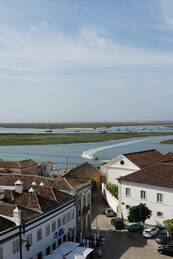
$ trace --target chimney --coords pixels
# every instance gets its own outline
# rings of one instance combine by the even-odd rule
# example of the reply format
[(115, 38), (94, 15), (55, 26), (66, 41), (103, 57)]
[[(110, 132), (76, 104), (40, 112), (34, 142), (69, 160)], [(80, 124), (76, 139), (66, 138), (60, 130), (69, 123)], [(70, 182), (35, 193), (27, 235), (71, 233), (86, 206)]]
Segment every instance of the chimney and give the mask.
[(35, 190), (37, 186), (37, 184), (34, 180), (31, 185), (31, 187)]
[(28, 191), (30, 193), (36, 192), (35, 191), (35, 190), (32, 186)]
[(13, 211), (13, 217), (15, 221), (16, 225), (20, 225), (21, 223), (21, 211), (17, 206)]
[(38, 185), (41, 187), (45, 186), (44, 185), (44, 183), (42, 182)]
[(4, 198), (4, 190), (0, 189), (0, 200), (3, 200)]
[(23, 182), (20, 180), (19, 180), (15, 182), (15, 190), (16, 192), (21, 194), (23, 191)]

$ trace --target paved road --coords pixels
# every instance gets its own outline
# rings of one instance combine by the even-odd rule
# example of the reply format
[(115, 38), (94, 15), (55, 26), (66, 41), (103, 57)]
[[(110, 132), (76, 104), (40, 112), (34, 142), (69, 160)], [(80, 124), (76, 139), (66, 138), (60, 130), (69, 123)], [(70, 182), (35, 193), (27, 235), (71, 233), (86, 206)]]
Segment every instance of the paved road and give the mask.
[(104, 234), (107, 241), (104, 247), (101, 247), (102, 251), (102, 258), (105, 259), (165, 259), (170, 257), (161, 255), (157, 252), (157, 245), (154, 240), (150, 240), (143, 238), (140, 234), (134, 233), (130, 233), (126, 231), (115, 231), (114, 227), (111, 224), (111, 219), (107, 217), (103, 214), (104, 208), (107, 206), (100, 195), (96, 195), (94, 198), (93, 207), (93, 215), (92, 226), (93, 232), (95, 229), (99, 229), (99, 232)]

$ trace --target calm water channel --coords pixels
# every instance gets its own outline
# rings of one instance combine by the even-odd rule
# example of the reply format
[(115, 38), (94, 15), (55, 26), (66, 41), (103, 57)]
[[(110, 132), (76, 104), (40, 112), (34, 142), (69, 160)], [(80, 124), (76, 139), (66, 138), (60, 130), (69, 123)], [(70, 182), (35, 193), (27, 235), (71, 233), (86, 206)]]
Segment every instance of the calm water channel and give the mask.
[(99, 163), (98, 161), (83, 159), (81, 156), (83, 152), (87, 152), (89, 154), (95, 154), (100, 160), (111, 159), (115, 157), (120, 154), (125, 153), (143, 150), (150, 149), (157, 149), (164, 153), (169, 151), (173, 151), (173, 145), (168, 145), (160, 144), (160, 141), (173, 138), (173, 136), (166, 136), (162, 137), (153, 137), (137, 138), (125, 140), (118, 140), (95, 143), (66, 144), (54, 145), (44, 145), (22, 146), (10, 146), (0, 147), (0, 158), (5, 160), (9, 159), (12, 160), (25, 159), (30, 158), (40, 162), (47, 160), (54, 162), (57, 168), (70, 168), (85, 161), (88, 161), (94, 165), (98, 165)]

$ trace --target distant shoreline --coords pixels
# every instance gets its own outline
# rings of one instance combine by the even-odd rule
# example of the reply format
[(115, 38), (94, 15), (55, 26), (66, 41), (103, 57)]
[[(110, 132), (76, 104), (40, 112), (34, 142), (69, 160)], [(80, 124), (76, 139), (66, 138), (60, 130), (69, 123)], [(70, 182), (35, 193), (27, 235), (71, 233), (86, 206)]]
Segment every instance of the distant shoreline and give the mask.
[(173, 144), (173, 139), (169, 139), (171, 140), (166, 140), (159, 143), (164, 144), (170, 145), (168, 144)]
[(28, 128), (47, 129), (65, 129), (70, 128), (74, 129), (91, 128), (109, 128), (115, 126), (129, 126), (156, 125), (163, 125), (171, 127), (172, 126), (173, 128), (173, 121), (133, 121), (129, 122), (123, 121), (124, 122), (119, 121), (116, 122), (75, 122), (55, 123), (0, 123), (0, 127), (5, 128)]
[(81, 143), (102, 142), (114, 140), (126, 139), (131, 138), (159, 136), (173, 136), (173, 132), (130, 132), (126, 133), (81, 133), (73, 134), (75, 133), (67, 134), (62, 134), (64, 133), (56, 134), (37, 134), (33, 133), (28, 134), (24, 133), (20, 134), (21, 133), (1, 133), (0, 136), (0, 146), (14, 146), (35, 145), (47, 145), (52, 144), (50, 145), (59, 144), (70, 144)]

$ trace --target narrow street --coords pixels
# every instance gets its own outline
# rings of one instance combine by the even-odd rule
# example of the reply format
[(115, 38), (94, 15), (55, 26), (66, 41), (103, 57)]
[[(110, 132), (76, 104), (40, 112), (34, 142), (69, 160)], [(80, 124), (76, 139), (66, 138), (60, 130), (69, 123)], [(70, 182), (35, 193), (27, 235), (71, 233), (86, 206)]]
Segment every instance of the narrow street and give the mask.
[[(108, 206), (103, 199), (100, 192), (94, 194), (92, 210), (93, 213), (92, 218), (92, 232), (96, 231), (105, 237), (106, 241), (104, 245), (99, 247), (101, 249), (102, 257), (104, 259), (139, 259), (137, 258), (144, 259), (164, 259), (169, 258), (168, 256), (160, 255), (157, 250), (157, 246), (156, 242), (152, 239), (146, 239), (141, 236), (141, 234), (135, 233), (130, 233), (125, 230), (121, 231), (115, 231), (115, 228), (111, 224), (111, 218), (105, 216), (104, 209)], [(98, 258), (96, 254), (94, 258)]]

